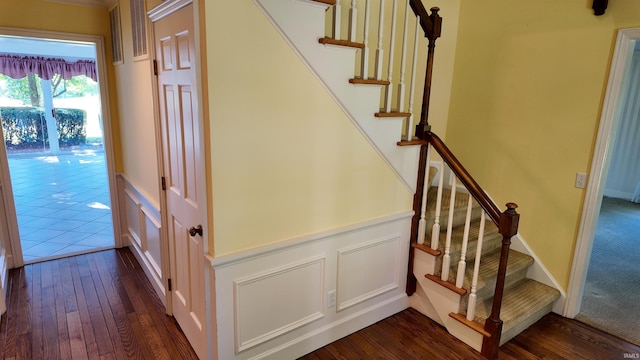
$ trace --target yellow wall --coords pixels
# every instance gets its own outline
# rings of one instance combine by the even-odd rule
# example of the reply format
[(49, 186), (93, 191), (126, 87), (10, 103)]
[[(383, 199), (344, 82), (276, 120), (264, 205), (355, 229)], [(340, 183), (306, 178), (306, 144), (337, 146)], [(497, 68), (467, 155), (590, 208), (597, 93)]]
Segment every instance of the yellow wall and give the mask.
[(567, 288), (574, 248), (581, 215), (584, 190), (573, 187), (576, 171), (588, 173), (617, 29), (625, 27), (640, 26), (640, 2), (633, 0), (612, 1), (605, 16), (595, 17), (590, 8), (592, 1), (558, 0), (525, 1), (521, 0), (463, 1), (461, 8), (460, 25), (449, 120), (447, 126), (447, 143), (500, 206), (511, 200), (518, 203), (521, 216), (520, 233), (563, 287)]
[[(151, 55), (134, 61), (133, 56), (132, 34), (130, 4), (130, 0), (119, 0), (122, 30), (122, 40), (124, 60), (123, 64), (115, 66), (116, 81), (118, 101), (118, 110), (121, 118), (122, 130), (120, 134), (123, 159), (122, 171), (130, 182), (134, 185), (159, 207), (160, 201), (156, 147), (152, 76), (150, 62)], [(148, 47), (150, 53), (153, 47)]]
[(213, 186), (214, 247), (215, 255), (219, 256), (378, 217), (410, 210), (412, 196), (342, 112), (252, 1), (220, 1), (207, 4), (206, 21), (212, 180)]
[(106, 66), (109, 89), (111, 125), (113, 134), (113, 142), (115, 165), (117, 172), (121, 167), (121, 155), (118, 134), (119, 132), (116, 95), (114, 91), (114, 71), (110, 61), (111, 57), (109, 30), (109, 23), (107, 13), (107, 9), (101, 8), (63, 4), (40, 0), (22, 0), (18, 1), (0, 1), (0, 26), (82, 34), (97, 35), (102, 36), (105, 40)]

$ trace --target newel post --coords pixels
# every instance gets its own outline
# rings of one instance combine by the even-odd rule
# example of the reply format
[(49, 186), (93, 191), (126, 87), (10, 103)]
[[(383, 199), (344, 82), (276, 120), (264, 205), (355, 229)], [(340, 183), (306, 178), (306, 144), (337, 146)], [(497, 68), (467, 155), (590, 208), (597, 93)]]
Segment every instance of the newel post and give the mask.
[[(413, 208), (414, 214), (412, 218), (410, 240), (411, 244), (417, 243), (418, 236), (419, 222), (421, 214), (420, 212), (424, 193), (427, 189), (424, 189), (424, 181), (427, 171), (427, 157), (429, 145), (423, 144), (420, 149), (420, 155), (416, 191), (413, 200)], [(413, 272), (414, 252), (410, 247), (409, 254), (406, 289), (406, 293), (410, 296), (416, 291), (417, 285), (417, 280)]]
[(428, 39), (428, 44), (427, 61), (423, 94), (420, 122), (416, 125), (416, 129), (415, 133), (418, 138), (424, 140), (426, 137), (426, 132), (430, 130), (428, 120), (431, 87), (432, 81), (433, 65), (435, 50), (435, 42), (441, 35), (442, 19), (438, 13), (440, 9), (436, 7), (433, 7), (429, 16), (431, 23), (431, 29), (425, 30), (425, 34)]
[(483, 338), (482, 355), (487, 358), (492, 359), (497, 358), (503, 323), (500, 318), (500, 314), (503, 296), (508, 258), (511, 239), (518, 231), (519, 217), (521, 216), (516, 212), (517, 204), (513, 203), (506, 203), (507, 209), (500, 215), (499, 231), (503, 236), (500, 260), (499, 265), (491, 314), (485, 322), (485, 330), (492, 336)]

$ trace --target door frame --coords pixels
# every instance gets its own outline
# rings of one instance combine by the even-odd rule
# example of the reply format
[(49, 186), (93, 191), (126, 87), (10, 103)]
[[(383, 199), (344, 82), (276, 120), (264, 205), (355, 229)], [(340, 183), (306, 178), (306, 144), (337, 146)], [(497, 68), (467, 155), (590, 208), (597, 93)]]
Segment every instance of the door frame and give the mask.
[[(201, 20), (201, 10), (204, 6), (202, 0), (165, 0), (159, 5), (148, 11), (148, 18), (151, 23), (149, 27), (150, 51), (152, 58), (150, 62), (150, 70), (153, 75), (153, 93), (157, 162), (159, 179), (165, 176), (165, 165), (164, 142), (159, 105), (158, 80), (154, 73), (153, 63), (158, 60), (156, 56), (155, 31), (155, 23), (160, 20), (191, 4), (193, 4), (194, 34), (196, 65), (195, 63), (196, 78), (201, 80), (196, 82), (196, 100), (199, 111), (197, 118), (198, 126), (200, 130), (198, 151), (203, 162), (204, 170), (201, 177), (198, 181), (198, 192), (203, 194), (204, 204), (198, 204), (204, 228), (202, 238), (204, 249), (203, 255), (205, 267), (203, 271), (205, 301), (206, 331), (208, 338), (206, 342), (208, 347), (207, 352), (209, 358), (215, 357), (215, 338), (211, 338), (215, 331), (214, 324), (211, 320), (215, 312), (212, 308), (212, 294), (214, 290), (209, 279), (212, 275), (207, 272), (211, 261), (209, 245), (210, 228), (212, 223), (208, 216), (210, 199), (208, 195), (207, 176), (210, 172), (209, 168), (207, 150), (208, 141), (206, 135), (209, 128), (205, 119), (208, 119), (208, 107), (205, 101), (206, 96), (206, 69), (205, 62), (206, 48), (203, 44), (204, 30)], [(171, 240), (168, 233), (168, 217), (166, 192), (163, 189), (160, 198), (162, 253), (162, 271), (164, 284), (168, 286), (168, 280), (171, 274), (170, 253)], [(170, 291), (165, 291), (166, 314), (172, 315), (172, 301)]]
[[(119, 231), (120, 227), (119, 209), (113, 147), (113, 139), (110, 114), (106, 54), (103, 36), (20, 28), (0, 27), (0, 35), (26, 37), (67, 41), (93, 43), (96, 51), (96, 64), (100, 94), (103, 137), (103, 143), (105, 155), (111, 206), (112, 222), (114, 230), (114, 247), (121, 247), (125, 244)], [(10, 179), (8, 164), (4, 162), (0, 169), (0, 179), (3, 185), (2, 190), (4, 194), (2, 207), (3, 205), (7, 214), (7, 224), (9, 236), (7, 251), (7, 260), (9, 269), (24, 266), (16, 213)], [(3, 141), (0, 145), (0, 156), (6, 157), (6, 150)]]
[(611, 65), (597, 136), (583, 207), (580, 225), (574, 254), (567, 295), (563, 313), (565, 317), (573, 318), (579, 313), (582, 301), (593, 243), (609, 166), (618, 125), (619, 101), (623, 95), (623, 88), (636, 41), (640, 41), (640, 28), (619, 29)]

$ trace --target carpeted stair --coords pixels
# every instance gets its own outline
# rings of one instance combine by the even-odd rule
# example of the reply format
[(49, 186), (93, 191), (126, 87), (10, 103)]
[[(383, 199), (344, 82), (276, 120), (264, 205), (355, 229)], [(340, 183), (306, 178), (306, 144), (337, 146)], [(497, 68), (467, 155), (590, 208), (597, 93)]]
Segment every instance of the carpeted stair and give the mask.
[[(500, 344), (503, 344), (536, 322), (543, 316), (551, 311), (553, 303), (561, 295), (558, 290), (526, 277), (527, 271), (534, 261), (533, 257), (510, 249), (507, 269), (503, 302), (500, 316), (504, 323)], [(476, 324), (465, 323), (471, 327), (484, 327), (484, 323), (491, 311), (501, 247), (502, 236), (493, 222), (487, 219), (485, 226), (481, 260), (476, 293), (477, 301), (475, 319)], [(449, 274), (448, 287), (453, 286), (460, 257), (469, 194), (457, 193), (455, 202), (450, 251), (451, 266)], [(461, 297), (461, 316), (455, 318), (466, 316), (467, 303), (471, 286), (480, 221), (481, 209), (474, 200), (466, 258), (467, 263), (463, 287), (467, 293)], [(439, 282), (445, 245), (449, 209), (450, 189), (444, 189), (441, 203), (439, 248), (440, 254), (436, 256), (436, 274), (414, 274)], [(424, 251), (431, 244), (431, 227), (434, 223), (437, 188), (433, 187), (428, 190), (427, 223), (425, 246), (414, 246), (415, 251)], [(434, 176), (435, 171), (430, 170), (430, 178)]]

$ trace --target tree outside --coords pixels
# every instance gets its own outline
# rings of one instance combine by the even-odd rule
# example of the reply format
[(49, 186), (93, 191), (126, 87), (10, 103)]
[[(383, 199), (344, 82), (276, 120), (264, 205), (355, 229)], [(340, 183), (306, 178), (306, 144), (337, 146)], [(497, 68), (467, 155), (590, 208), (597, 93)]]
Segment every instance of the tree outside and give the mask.
[[(102, 129), (100, 117), (100, 101), (98, 83), (83, 75), (79, 75), (67, 80), (56, 74), (50, 81), (54, 108), (61, 108), (80, 109), (85, 111), (87, 115), (85, 124), (86, 130), (86, 144), (102, 147)], [(40, 108), (44, 107), (43, 93), (41, 87), (42, 82), (38, 75), (32, 73), (20, 79), (13, 79), (0, 73), (0, 107), (29, 107)]]

